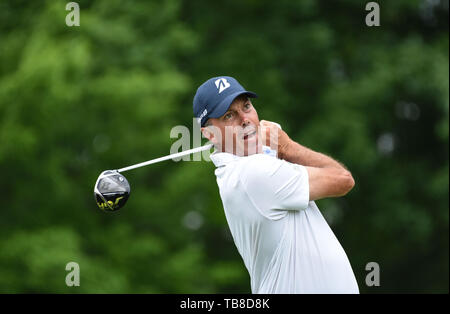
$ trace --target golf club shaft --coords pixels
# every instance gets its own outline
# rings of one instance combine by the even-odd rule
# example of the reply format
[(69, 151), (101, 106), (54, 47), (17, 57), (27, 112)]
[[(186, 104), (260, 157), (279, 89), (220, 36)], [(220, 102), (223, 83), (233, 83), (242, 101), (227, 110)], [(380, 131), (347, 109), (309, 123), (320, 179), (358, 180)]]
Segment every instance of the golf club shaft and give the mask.
[(182, 152), (169, 155), (151, 160), (137, 164), (122, 168), (117, 170), (119, 172), (123, 172), (131, 170), (137, 168), (160, 162), (163, 161), (176, 158), (195, 153), (211, 149), (213, 146), (213, 144), (208, 144), (203, 146), (188, 150)]

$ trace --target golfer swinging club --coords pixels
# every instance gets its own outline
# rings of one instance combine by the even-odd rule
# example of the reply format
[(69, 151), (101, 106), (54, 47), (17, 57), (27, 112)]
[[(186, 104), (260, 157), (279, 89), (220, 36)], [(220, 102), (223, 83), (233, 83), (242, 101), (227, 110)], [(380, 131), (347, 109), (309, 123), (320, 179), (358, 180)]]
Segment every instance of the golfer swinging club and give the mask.
[(227, 221), (236, 246), (250, 275), (252, 293), (261, 294), (284, 293), (359, 293), (358, 286), (346, 253), (323, 217), (314, 201), (325, 198), (342, 196), (349, 192), (355, 184), (350, 172), (338, 162), (325, 155), (311, 150), (295, 142), (274, 123), (260, 119), (249, 98), (258, 97), (255, 93), (247, 91), (233, 77), (223, 76), (209, 79), (198, 88), (193, 103), (194, 115), (201, 126), (202, 134), (214, 144), (216, 150), (210, 157), (217, 168), (215, 173)]

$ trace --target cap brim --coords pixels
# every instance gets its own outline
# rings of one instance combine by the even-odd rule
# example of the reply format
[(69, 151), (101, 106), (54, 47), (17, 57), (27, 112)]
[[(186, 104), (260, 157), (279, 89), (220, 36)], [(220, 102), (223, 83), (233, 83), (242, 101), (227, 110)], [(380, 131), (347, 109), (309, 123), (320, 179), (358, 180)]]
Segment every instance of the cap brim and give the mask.
[(207, 116), (210, 118), (218, 118), (225, 114), (235, 99), (239, 96), (245, 94), (252, 98), (256, 98), (259, 96), (258, 95), (252, 92), (248, 91), (241, 91), (229, 95), (217, 106), (212, 113)]

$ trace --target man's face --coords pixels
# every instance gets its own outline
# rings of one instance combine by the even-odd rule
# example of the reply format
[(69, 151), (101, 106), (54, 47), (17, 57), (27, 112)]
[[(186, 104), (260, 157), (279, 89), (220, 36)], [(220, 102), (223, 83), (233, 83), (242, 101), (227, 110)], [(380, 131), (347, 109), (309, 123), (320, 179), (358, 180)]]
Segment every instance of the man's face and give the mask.
[(216, 147), (219, 151), (231, 153), (240, 156), (246, 156), (261, 152), (261, 146), (259, 132), (259, 120), (258, 115), (249, 98), (245, 95), (241, 95), (234, 100), (225, 114), (218, 118), (210, 118), (206, 124), (211, 126), (202, 128), (203, 133)]

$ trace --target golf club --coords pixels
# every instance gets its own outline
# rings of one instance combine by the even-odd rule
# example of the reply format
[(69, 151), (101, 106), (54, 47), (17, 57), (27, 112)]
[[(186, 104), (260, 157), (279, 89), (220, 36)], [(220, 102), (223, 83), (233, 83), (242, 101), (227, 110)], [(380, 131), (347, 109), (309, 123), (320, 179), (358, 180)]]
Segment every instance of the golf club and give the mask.
[(115, 170), (107, 170), (102, 172), (95, 183), (94, 190), (94, 197), (99, 208), (105, 211), (116, 211), (123, 207), (128, 200), (131, 190), (129, 182), (121, 173), (127, 171), (163, 161), (176, 158), (211, 149), (214, 144), (208, 144), (203, 146), (177, 153), (154, 159), (119, 169)]

